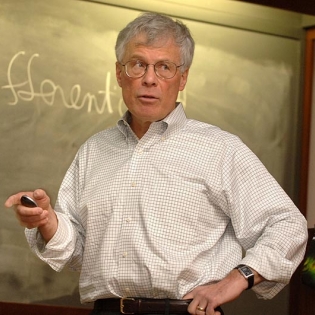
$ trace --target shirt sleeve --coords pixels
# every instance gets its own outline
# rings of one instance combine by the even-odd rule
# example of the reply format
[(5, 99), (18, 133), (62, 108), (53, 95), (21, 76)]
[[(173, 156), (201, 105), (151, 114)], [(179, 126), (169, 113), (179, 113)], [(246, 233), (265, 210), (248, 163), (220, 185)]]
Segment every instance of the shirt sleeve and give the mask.
[(231, 220), (236, 237), (245, 251), (244, 259), (239, 263), (245, 264), (254, 269), (267, 280), (252, 288), (260, 298), (271, 299), (289, 282), (291, 277), (303, 258), (307, 240), (307, 225), (304, 217), (277, 182), (269, 173), (257, 157), (244, 145), (240, 143), (235, 151), (229, 155), (226, 161), (222, 177), (223, 188), (227, 202), (225, 210)]
[(58, 227), (56, 232), (52, 239), (46, 244), (40, 233), (37, 228), (31, 229), (26, 229), (25, 232), (26, 238), (33, 252), (43, 261), (49, 265), (56, 271), (61, 271), (68, 263), (74, 251), (75, 247), (75, 241), (76, 239), (74, 230), (68, 219), (63, 214), (56, 212), (58, 220)]
[(85, 230), (80, 219), (80, 214), (78, 213), (79, 193), (80, 180), (79, 179), (78, 154), (77, 154), (66, 174), (61, 185), (55, 207), (55, 212), (58, 219), (58, 227), (56, 232), (52, 239), (46, 244), (37, 229), (26, 230), (26, 238), (31, 248), (39, 258), (45, 262), (57, 271), (61, 271), (65, 266), (74, 271), (80, 271), (82, 266), (83, 254), (83, 250), (85, 239)]

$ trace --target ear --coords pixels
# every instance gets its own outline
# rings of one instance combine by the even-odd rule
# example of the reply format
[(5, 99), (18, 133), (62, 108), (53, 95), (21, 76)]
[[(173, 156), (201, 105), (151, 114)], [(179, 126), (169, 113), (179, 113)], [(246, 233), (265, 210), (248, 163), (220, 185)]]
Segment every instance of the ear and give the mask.
[(187, 82), (189, 71), (189, 69), (187, 69), (182, 73), (181, 74), (181, 78), (179, 86), (179, 91), (183, 91)]
[(120, 62), (116, 62), (116, 78), (119, 86), (121, 87), (121, 83), (122, 67), (119, 63)]

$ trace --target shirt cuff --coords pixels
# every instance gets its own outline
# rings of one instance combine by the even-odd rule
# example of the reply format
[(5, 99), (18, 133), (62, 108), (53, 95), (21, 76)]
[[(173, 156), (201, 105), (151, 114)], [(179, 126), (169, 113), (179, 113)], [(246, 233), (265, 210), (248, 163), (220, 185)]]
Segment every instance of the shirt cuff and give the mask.
[(37, 228), (33, 229), (26, 229), (25, 232), (26, 238), (32, 250), (41, 260), (50, 265), (53, 269), (57, 271), (61, 271), (68, 262), (74, 250), (76, 241), (76, 235), (69, 219), (63, 214), (56, 212), (58, 220), (58, 227), (56, 232), (51, 240), (47, 244), (43, 239)]

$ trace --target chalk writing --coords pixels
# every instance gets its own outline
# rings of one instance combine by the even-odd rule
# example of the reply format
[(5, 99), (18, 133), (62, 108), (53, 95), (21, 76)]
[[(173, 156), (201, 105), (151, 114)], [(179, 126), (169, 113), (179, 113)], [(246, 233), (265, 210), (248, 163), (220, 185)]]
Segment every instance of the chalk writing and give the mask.
[(63, 104), (66, 108), (80, 110), (86, 107), (88, 113), (94, 109), (98, 114), (103, 114), (107, 108), (109, 114), (113, 113), (110, 95), (113, 94), (110, 90), (110, 84), (111, 76), (110, 72), (106, 72), (105, 89), (98, 91), (98, 95), (103, 95), (103, 100), (100, 104), (94, 94), (88, 93), (81, 95), (81, 87), (79, 84), (75, 84), (71, 89), (69, 95), (69, 99), (67, 102), (63, 88), (50, 79), (46, 79), (42, 80), (39, 87), (39, 91), (35, 91), (31, 68), (34, 58), (39, 57), (39, 54), (33, 54), (29, 59), (27, 65), (27, 80), (23, 82), (13, 82), (12, 75), (12, 70), (14, 63), (18, 57), (26, 54), (23, 50), (14, 55), (9, 64), (7, 74), (8, 84), (1, 87), (3, 89), (9, 89), (12, 94), (13, 100), (7, 104), (14, 105), (18, 104), (19, 100), (29, 102), (39, 97), (46, 104), (52, 106), (54, 103), (57, 92), (60, 96)]

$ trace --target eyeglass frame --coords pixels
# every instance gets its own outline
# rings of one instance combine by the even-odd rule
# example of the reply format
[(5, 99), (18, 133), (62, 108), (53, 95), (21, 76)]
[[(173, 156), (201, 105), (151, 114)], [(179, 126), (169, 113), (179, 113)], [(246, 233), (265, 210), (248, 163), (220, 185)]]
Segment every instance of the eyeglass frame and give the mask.
[[(139, 59), (137, 60), (133, 60), (133, 59), (128, 61), (124, 64), (118, 62), (120, 65), (124, 67), (124, 71), (129, 78), (135, 79), (142, 78), (147, 72), (148, 66), (152, 65), (154, 69), (154, 74), (155, 72), (156, 76), (164, 80), (166, 80), (174, 78), (177, 72), (178, 68), (182, 67), (185, 64), (178, 65), (175, 63), (170, 61), (166, 61), (162, 60), (157, 62), (154, 64), (148, 64), (145, 62)], [(126, 69), (126, 65), (130, 62), (132, 62), (133, 61), (140, 61), (144, 64), (146, 65), (145, 68), (144, 72), (141, 76), (133, 77), (129, 75)], [(156, 67), (155, 69), (156, 64), (160, 63), (162, 62), (166, 62), (175, 65), (175, 72), (173, 76), (168, 78), (163, 77), (156, 72)]]

